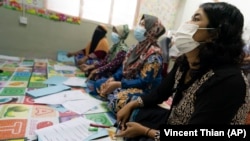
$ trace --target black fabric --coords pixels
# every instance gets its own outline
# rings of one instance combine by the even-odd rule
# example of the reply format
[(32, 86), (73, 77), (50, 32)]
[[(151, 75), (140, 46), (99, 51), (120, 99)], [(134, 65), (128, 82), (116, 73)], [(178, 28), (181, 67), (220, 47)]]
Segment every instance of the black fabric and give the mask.
[(105, 37), (105, 36), (107, 32), (104, 28), (103, 30), (103, 27), (99, 25), (100, 26), (96, 26), (98, 27), (96, 28), (92, 37), (91, 43), (90, 47), (89, 54), (93, 52), (94, 52), (94, 51), (96, 48), (100, 40), (104, 37)]
[[(239, 106), (245, 103), (246, 89), (246, 85), (240, 71), (240, 68), (234, 65), (224, 65), (213, 69), (214, 73), (212, 77), (202, 84), (202, 85), (196, 92), (196, 99), (194, 103), (194, 107), (195, 111), (193, 112), (188, 124), (229, 124), (233, 118), (236, 114)], [(165, 100), (173, 94), (173, 85), (175, 81), (175, 75), (178, 65), (175, 65), (174, 67), (156, 91), (153, 92), (146, 95), (141, 96), (145, 107), (149, 107), (158, 103), (160, 103)], [(187, 85), (191, 85), (189, 84), (180, 86), (183, 88), (177, 86), (179, 92), (175, 94), (176, 99), (173, 102), (176, 106), (180, 100), (182, 96), (181, 90), (185, 90)], [(201, 74), (197, 74), (195, 78), (199, 78)], [(181, 71), (185, 73), (185, 70)]]
[(160, 125), (165, 124), (169, 111), (168, 109), (165, 109), (158, 106), (154, 106), (156, 107), (141, 108), (138, 112), (135, 119), (135, 122), (137, 122), (147, 127), (154, 129), (159, 129)]
[(167, 61), (169, 61), (169, 52), (171, 40), (171, 38), (166, 38), (166, 45), (167, 55), (166, 53), (167, 57)]
[[(154, 106), (156, 107), (143, 108), (139, 109), (139, 112), (138, 112), (134, 121), (143, 125), (149, 128), (155, 129), (159, 129), (161, 125), (166, 123), (166, 120), (169, 113), (169, 110), (162, 108), (158, 106)], [(132, 138), (128, 138), (124, 140), (126, 141), (154, 141), (154, 140), (148, 137), (144, 136), (138, 136), (140, 137)]]

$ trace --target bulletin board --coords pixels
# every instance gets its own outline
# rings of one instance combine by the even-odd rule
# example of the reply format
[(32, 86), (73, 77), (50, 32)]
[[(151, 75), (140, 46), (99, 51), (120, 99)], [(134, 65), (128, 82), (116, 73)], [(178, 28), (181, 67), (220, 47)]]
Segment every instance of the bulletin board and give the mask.
[(40, 8), (45, 8), (45, 1), (44, 0), (19, 0), (21, 4), (22, 2), (22, 1), (25, 3), (23, 4), (30, 6)]
[(23, 5), (23, 4), (28, 7), (32, 7), (42, 9), (46, 8), (45, 7), (45, 1), (47, 0), (4, 0), (5, 5), (8, 5), (14, 7), (12, 8), (16, 7), (21, 9)]
[(52, 11), (47, 10), (46, 8), (46, 4), (47, 0), (3, 0), (3, 6), (8, 9), (20, 11), (25, 12), (30, 14), (35, 15), (48, 19), (56, 21), (66, 22), (76, 24), (80, 24), (80, 17), (76, 17), (70, 16), (60, 13)]

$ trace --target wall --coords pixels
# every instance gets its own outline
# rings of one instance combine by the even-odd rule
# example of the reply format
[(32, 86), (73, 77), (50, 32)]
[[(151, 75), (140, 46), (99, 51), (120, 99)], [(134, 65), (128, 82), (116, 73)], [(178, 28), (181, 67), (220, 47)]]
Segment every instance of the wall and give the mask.
[[(159, 17), (160, 20), (167, 30), (172, 30), (175, 24), (175, 20), (177, 16), (178, 13), (180, 13), (179, 8), (180, 10), (180, 4), (182, 4), (182, 0), (152, 0), (154, 1), (148, 0), (141, 0), (141, 6), (139, 12), (139, 17), (140, 17), (145, 13)], [(139, 20), (138, 18), (137, 20)]]
[[(27, 56), (41, 58), (50, 58), (55, 59), (57, 51), (61, 50), (70, 51), (74, 51), (83, 48), (86, 43), (90, 40), (93, 32), (97, 24), (93, 22), (89, 21), (82, 21), (80, 25), (71, 24), (62, 22), (58, 22), (38, 17), (33, 15), (27, 14), (26, 15), (28, 18), (28, 26), (22, 26), (18, 24), (19, 16), (22, 15), (22, 12), (10, 10), (0, 6), (0, 54), (4, 54), (14, 56)], [(156, 0), (154, 1), (142, 0), (142, 4), (139, 11), (139, 18), (142, 13), (157, 15), (161, 19), (167, 30), (176, 30), (180, 24), (190, 19), (194, 12), (198, 8), (199, 4), (205, 1), (210, 1), (208, 0)], [(245, 24), (250, 26), (250, 16), (248, 10), (248, 6), (250, 2), (246, 1), (239, 3), (238, 0), (223, 0), (231, 3), (236, 5), (242, 12), (245, 18)], [(133, 31), (132, 31), (127, 40), (128, 45), (130, 46), (136, 42), (133, 36)], [(111, 28), (109, 26), (109, 31), (107, 36), (109, 37), (111, 32)]]
[(185, 8), (187, 1), (185, 0), (181, 0), (181, 2), (179, 4), (178, 10), (177, 11), (179, 12), (176, 12), (175, 23), (171, 29), (171, 30), (175, 31), (179, 27), (182, 22), (183, 24), (184, 19), (183, 18), (188, 16), (185, 16), (185, 15), (188, 10), (187, 9), (184, 13), (184, 11), (186, 7)]
[(191, 18), (191, 17), (197, 9), (199, 5), (201, 0), (180, 0), (182, 1), (179, 9), (181, 10), (178, 12), (178, 16), (175, 22), (175, 25), (173, 29), (176, 30), (177, 30), (180, 25), (185, 22), (190, 20)]
[[(83, 21), (80, 25), (65, 23), (67, 22), (59, 22), (50, 20), (33, 15), (27, 14), (26, 15), (28, 18), (28, 22), (27, 26), (19, 25), (19, 18), (22, 14), (21, 12), (17, 11), (10, 10), (0, 6), (0, 54), (23, 57), (26, 56), (40, 58), (48, 58), (55, 59), (57, 51), (61, 50), (70, 51), (75, 51), (84, 48), (85, 44), (91, 39), (93, 31), (97, 25), (96, 23), (89, 21)], [(135, 40), (131, 33), (126, 42), (130, 45), (134, 44)], [(109, 31), (106, 37), (110, 37), (111, 29), (109, 26)], [(110, 44), (111, 42), (109, 38)]]
[[(35, 15), (26, 14), (28, 21), (27, 26), (21, 26), (18, 21), (19, 17), (23, 14), (19, 11), (16, 11), (0, 7), (0, 54), (8, 55), (13, 56), (26, 56), (40, 58), (49, 58), (56, 59), (56, 55), (57, 51), (61, 50), (70, 51), (75, 51), (83, 48), (89, 40), (90, 41), (93, 31), (98, 24), (90, 21), (82, 21), (80, 25), (71, 24), (63, 22), (54, 21), (39, 17)], [(141, 6), (139, 10), (139, 19), (142, 13), (150, 14), (158, 16), (162, 21), (167, 30), (172, 28), (175, 24), (175, 19), (180, 0), (159, 0), (153, 1), (145, 0), (141, 0)], [(133, 30), (126, 41), (129, 46), (136, 43), (133, 34)], [(109, 31), (106, 37), (110, 37), (111, 29), (109, 26)], [(111, 44), (111, 40), (109, 39), (109, 40)]]

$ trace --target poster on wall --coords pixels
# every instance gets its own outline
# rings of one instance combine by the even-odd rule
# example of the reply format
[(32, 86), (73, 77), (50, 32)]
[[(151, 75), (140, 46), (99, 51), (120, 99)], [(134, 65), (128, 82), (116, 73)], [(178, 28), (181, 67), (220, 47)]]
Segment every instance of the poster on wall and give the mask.
[(25, 3), (23, 4), (28, 5), (34, 7), (41, 8), (45, 8), (44, 5), (45, 1), (44, 3), (44, 0), (19, 0), (21, 4), (22, 3)]
[(70, 16), (60, 13), (52, 11), (47, 10), (46, 8), (46, 4), (45, 4), (47, 0), (3, 0), (3, 4), (5, 8), (19, 11), (23, 11), (23, 10), (27, 13), (49, 19), (56, 21), (68, 22), (69, 23), (80, 24), (80, 18), (78, 17), (74, 17)]
[(31, 7), (39, 9), (45, 9), (45, 5), (44, 7), (45, 0), (4, 0), (4, 3), (7, 8), (8, 5), (11, 9), (18, 10), (22, 10), (23, 6), (28, 7), (26, 8)]

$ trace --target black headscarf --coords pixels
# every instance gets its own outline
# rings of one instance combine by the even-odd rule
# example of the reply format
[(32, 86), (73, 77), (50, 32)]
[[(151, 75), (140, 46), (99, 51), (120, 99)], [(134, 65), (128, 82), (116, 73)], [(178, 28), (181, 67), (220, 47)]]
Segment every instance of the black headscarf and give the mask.
[(98, 25), (95, 30), (93, 35), (92, 38), (90, 46), (89, 54), (93, 52), (94, 52), (94, 51), (96, 48), (100, 40), (104, 37), (105, 37), (105, 36), (107, 32), (107, 31), (103, 26), (99, 25)]

